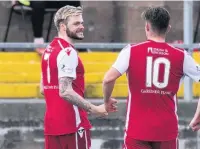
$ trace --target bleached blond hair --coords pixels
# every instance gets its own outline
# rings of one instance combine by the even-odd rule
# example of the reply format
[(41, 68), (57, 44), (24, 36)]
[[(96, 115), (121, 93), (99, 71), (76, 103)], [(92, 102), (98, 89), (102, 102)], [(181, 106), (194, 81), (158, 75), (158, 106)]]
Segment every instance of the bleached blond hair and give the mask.
[(56, 13), (54, 17), (54, 22), (55, 26), (59, 32), (59, 29), (60, 23), (65, 23), (63, 22), (67, 21), (68, 17), (70, 16), (74, 16), (82, 14), (83, 10), (82, 11), (82, 7), (78, 6), (80, 7), (69, 6), (71, 5), (67, 5), (59, 9)]

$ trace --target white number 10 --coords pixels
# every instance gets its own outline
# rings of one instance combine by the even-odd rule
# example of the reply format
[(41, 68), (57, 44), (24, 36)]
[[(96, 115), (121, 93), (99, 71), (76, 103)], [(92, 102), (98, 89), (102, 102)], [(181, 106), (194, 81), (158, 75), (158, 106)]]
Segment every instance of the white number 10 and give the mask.
[[(170, 61), (167, 59), (162, 57), (158, 58), (156, 58), (153, 62), (153, 58), (150, 56), (147, 57), (146, 70), (146, 87), (152, 87), (152, 84), (158, 88), (164, 88), (168, 85), (169, 79), (170, 65)], [(160, 64), (164, 64), (164, 78), (162, 82), (159, 82), (159, 76)]]

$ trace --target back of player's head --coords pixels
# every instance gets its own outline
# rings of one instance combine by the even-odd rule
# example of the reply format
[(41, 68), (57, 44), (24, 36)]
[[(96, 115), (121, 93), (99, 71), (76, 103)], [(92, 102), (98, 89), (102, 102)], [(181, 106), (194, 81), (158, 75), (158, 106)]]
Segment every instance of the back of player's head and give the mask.
[(54, 23), (58, 31), (59, 29), (60, 23), (67, 23), (68, 18), (71, 16), (81, 15), (83, 11), (82, 8), (83, 7), (78, 6), (80, 7), (76, 7), (67, 5), (59, 9), (56, 13), (54, 17)]
[(142, 13), (142, 18), (151, 24), (152, 31), (160, 35), (166, 33), (168, 29), (170, 19), (170, 15), (168, 11), (165, 8), (161, 7), (151, 7), (149, 8)]

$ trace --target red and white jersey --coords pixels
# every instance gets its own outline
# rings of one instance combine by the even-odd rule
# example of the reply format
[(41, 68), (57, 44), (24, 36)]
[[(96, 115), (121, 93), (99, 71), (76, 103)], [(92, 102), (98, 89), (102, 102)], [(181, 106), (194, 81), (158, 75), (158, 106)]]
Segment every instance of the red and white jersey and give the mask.
[(75, 49), (69, 43), (64, 40), (60, 38), (55, 38), (47, 47), (43, 55), (42, 60), (42, 79), (44, 91), (44, 96), (46, 103), (46, 110), (44, 123), (45, 125), (45, 131), (44, 129), (46, 135), (59, 135), (73, 133), (77, 131), (81, 127), (86, 129), (90, 129), (91, 125), (88, 119), (86, 111), (74, 105), (63, 99), (59, 95), (59, 88), (58, 79), (61, 77), (70, 77), (74, 79), (72, 86), (75, 92), (76, 92), (83, 97), (85, 88), (84, 85), (84, 68), (82, 63)]
[(120, 53), (116, 61), (113, 65), (114, 69), (115, 68), (122, 74), (126, 72), (127, 76), (129, 89), (129, 93), (127, 103), (127, 113), (126, 124), (125, 128), (126, 134), (125, 135), (132, 138), (140, 140), (155, 141), (164, 141), (169, 140), (176, 139), (178, 134), (178, 123), (176, 99), (176, 95), (182, 80), (184, 76), (188, 76), (196, 81), (200, 81), (200, 67), (195, 62), (191, 56), (184, 50), (173, 47), (166, 43), (161, 43), (149, 40), (148, 41), (135, 45), (129, 45), (124, 48)]

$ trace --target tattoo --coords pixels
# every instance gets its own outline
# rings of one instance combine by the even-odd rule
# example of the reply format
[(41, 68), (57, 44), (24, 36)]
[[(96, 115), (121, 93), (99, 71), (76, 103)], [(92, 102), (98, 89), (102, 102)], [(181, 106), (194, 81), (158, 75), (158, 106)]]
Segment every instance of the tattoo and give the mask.
[(72, 83), (73, 79), (68, 77), (63, 77), (59, 79), (59, 87), (60, 93), (63, 93), (67, 90), (72, 89)]
[(69, 101), (71, 103), (79, 107), (80, 107), (89, 112), (91, 112), (91, 108), (90, 103), (83, 99), (81, 99), (81, 95), (80, 97), (77, 93), (73, 92), (75, 93), (67, 94), (65, 94), (67, 95), (63, 98)]
[(66, 100), (72, 104), (77, 106), (89, 112), (91, 112), (91, 103), (87, 101), (75, 92), (72, 87), (72, 83), (73, 79), (68, 77), (61, 77), (63, 78), (59, 78), (59, 91), (62, 98)]

